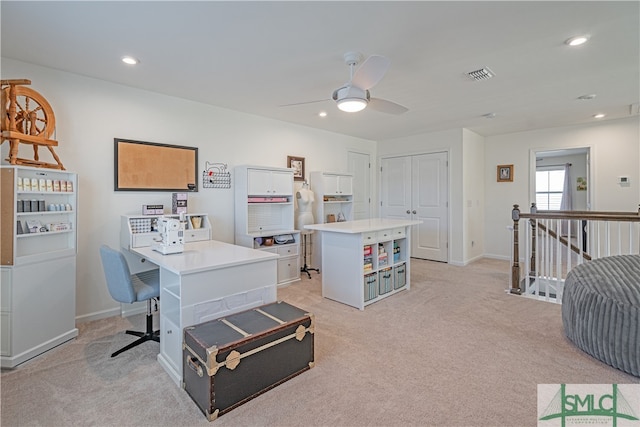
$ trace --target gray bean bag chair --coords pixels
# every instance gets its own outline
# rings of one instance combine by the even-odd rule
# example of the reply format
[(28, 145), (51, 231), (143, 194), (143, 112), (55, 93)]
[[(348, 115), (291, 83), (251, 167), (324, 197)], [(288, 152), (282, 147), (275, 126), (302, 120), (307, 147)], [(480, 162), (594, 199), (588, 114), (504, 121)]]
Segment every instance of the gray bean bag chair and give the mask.
[(562, 317), (565, 334), (575, 345), (597, 359), (625, 372), (640, 377), (640, 255), (621, 255), (597, 259), (577, 266), (568, 273), (565, 283), (562, 301)]

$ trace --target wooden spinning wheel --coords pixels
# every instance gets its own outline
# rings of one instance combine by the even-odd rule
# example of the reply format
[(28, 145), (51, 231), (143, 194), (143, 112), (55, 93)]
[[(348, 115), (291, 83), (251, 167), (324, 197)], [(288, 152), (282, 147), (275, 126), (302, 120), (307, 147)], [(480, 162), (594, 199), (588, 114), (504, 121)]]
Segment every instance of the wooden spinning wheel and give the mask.
[[(9, 160), (10, 164), (52, 168), (65, 170), (53, 147), (58, 145), (57, 141), (50, 139), (55, 129), (55, 118), (53, 110), (44, 97), (34, 90), (24, 86), (32, 83), (28, 80), (23, 79), (19, 80), (1, 80), (2, 87), (0, 95), (2, 142), (8, 140), (10, 144)], [(32, 144), (34, 153), (33, 160), (18, 157), (19, 143)], [(39, 146), (46, 146), (55, 160), (57, 164), (40, 161), (38, 151)]]

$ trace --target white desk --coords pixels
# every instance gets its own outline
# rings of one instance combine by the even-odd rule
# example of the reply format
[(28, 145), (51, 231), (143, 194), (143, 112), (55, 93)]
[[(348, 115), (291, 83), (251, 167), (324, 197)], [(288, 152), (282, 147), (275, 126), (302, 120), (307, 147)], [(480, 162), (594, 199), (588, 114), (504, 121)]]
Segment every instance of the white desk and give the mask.
[[(304, 228), (320, 231), (322, 241), (322, 296), (363, 310), (365, 306), (399, 292), (410, 288), (410, 227), (423, 221), (379, 218), (361, 220), (308, 225)], [(370, 257), (365, 253), (370, 250)]]
[(184, 253), (164, 255), (147, 247), (130, 249), (135, 253), (160, 267), (160, 353), (157, 358), (159, 362), (175, 382), (180, 386), (182, 381), (182, 344), (183, 328), (264, 304), (276, 301), (277, 267), (278, 255), (271, 253), (212, 240), (185, 244)]

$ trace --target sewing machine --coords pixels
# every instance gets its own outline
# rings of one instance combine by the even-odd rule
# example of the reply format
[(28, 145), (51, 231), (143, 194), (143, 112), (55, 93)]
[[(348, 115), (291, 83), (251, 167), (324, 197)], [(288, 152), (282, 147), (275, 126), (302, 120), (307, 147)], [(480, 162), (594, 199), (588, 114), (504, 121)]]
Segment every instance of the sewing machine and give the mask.
[(182, 253), (184, 249), (184, 232), (185, 226), (184, 222), (173, 218), (163, 218), (158, 218), (158, 228), (161, 240), (158, 242), (152, 242), (152, 249), (163, 254), (167, 254)]

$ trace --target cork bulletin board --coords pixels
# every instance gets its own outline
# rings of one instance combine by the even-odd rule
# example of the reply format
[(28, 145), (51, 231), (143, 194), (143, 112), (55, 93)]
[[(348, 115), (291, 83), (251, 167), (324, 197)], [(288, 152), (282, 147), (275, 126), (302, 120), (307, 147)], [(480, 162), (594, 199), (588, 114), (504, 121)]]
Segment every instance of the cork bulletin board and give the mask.
[(193, 192), (198, 191), (197, 181), (198, 148), (114, 138), (114, 191), (188, 191)]

